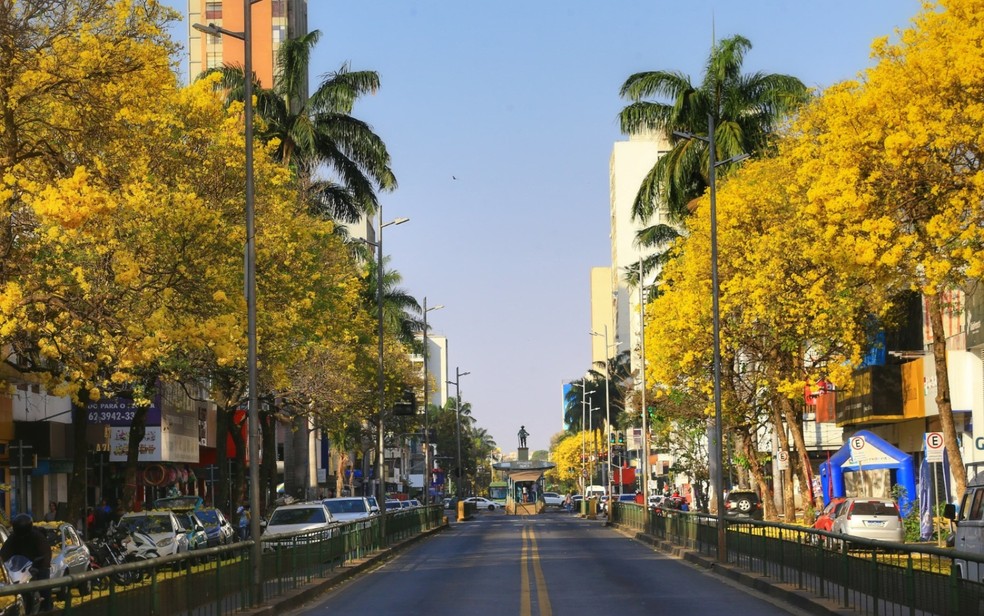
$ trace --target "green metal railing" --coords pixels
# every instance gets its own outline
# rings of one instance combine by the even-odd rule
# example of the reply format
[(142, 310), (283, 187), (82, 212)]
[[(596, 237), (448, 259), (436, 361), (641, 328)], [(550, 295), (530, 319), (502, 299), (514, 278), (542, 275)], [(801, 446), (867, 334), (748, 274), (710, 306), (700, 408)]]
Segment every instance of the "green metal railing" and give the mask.
[[(82, 574), (22, 585), (0, 586), (0, 606), (5, 605), (9, 597), (45, 588), (53, 589), (56, 608), (55, 613), (83, 616), (129, 616), (133, 614), (156, 615), (220, 616), (247, 609), (254, 604), (251, 555), (252, 540), (230, 545), (100, 569)], [(281, 536), (263, 541), (262, 572), (262, 599), (266, 601), (300, 588), (314, 580), (326, 578), (338, 567), (440, 526), (443, 522), (443, 509), (438, 505), (386, 513), (386, 536), (381, 538), (379, 518), (354, 522), (315, 532)]]
[[(911, 616), (930, 614), (957, 616), (984, 614), (984, 555), (918, 544), (898, 544), (837, 535), (809, 528), (769, 522), (726, 519), (726, 562), (741, 569), (837, 602), (842, 607), (864, 614)], [(612, 524), (628, 528), (657, 539), (717, 558), (717, 518), (705, 514), (653, 509), (630, 503), (613, 503), (610, 520)]]

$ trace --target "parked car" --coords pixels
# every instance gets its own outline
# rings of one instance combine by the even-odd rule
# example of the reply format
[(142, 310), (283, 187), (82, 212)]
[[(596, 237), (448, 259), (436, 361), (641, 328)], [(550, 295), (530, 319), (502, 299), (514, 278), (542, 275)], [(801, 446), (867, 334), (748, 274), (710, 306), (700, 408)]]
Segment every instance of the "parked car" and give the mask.
[(726, 499), (724, 513), (726, 517), (734, 519), (746, 519), (763, 520), (763, 509), (762, 502), (757, 493), (750, 490), (734, 490), (729, 493)]
[(502, 505), (493, 501), (483, 497), (474, 496), (464, 499), (464, 502), (469, 503), (473, 503), (477, 509), (482, 509), (490, 511), (493, 511), (502, 507)]
[(204, 549), (208, 547), (208, 535), (205, 526), (192, 510), (173, 512), (186, 535), (188, 540), (188, 550)]
[(834, 497), (831, 500), (818, 515), (813, 525), (814, 529), (830, 532), (832, 529), (833, 523), (837, 510), (847, 499), (844, 497)]
[(402, 508), (402, 501), (395, 499), (389, 499), (385, 501), (385, 507), (387, 511), (393, 511), (398, 510)]
[(563, 506), (565, 499), (565, 497), (555, 492), (543, 492), (543, 498), (544, 502), (547, 507), (555, 507), (559, 508)]
[(380, 508), (378, 504), (377, 500), (375, 496), (368, 496), (364, 498), (366, 498), (368, 503), (370, 507), (370, 511), (375, 514), (380, 514)]
[(329, 498), (322, 501), (332, 515), (333, 519), (337, 522), (342, 523), (368, 519), (373, 515), (368, 500), (364, 497), (341, 497), (339, 498)]
[[(960, 503), (959, 512), (953, 504), (945, 504), (943, 516), (950, 520), (953, 532), (953, 545), (956, 550), (976, 554), (984, 554), (984, 473), (979, 473), (967, 485)], [(984, 582), (984, 566), (975, 560), (955, 559), (953, 564), (960, 578), (977, 582)]]
[(131, 533), (135, 531), (145, 533), (155, 543), (157, 555), (164, 556), (180, 553), (188, 551), (188, 538), (172, 511), (166, 510), (152, 510), (141, 512), (131, 512), (124, 514), (120, 520), (119, 524)]
[(181, 496), (162, 498), (154, 501), (155, 509), (164, 509), (172, 511), (188, 538), (188, 550), (194, 550), (209, 547), (209, 539), (208, 532), (202, 522), (193, 512), (203, 507), (203, 498), (192, 495), (181, 495)]
[(409, 501), (411, 507), (421, 507), (422, 503), (417, 499), (412, 499)]
[(266, 524), (262, 534), (264, 538), (328, 529), (334, 525), (334, 518), (322, 501), (297, 503), (282, 506), (275, 509)]
[(89, 569), (90, 561), (90, 552), (73, 525), (67, 522), (56, 521), (52, 522), (38, 522), (34, 524), (44, 532), (51, 547), (52, 552), (50, 576), (52, 578), (83, 573)]
[(225, 545), (234, 541), (236, 534), (236, 530), (227, 520), (221, 510), (213, 508), (199, 509), (194, 511), (195, 516), (203, 523), (207, 537), (207, 542), (209, 547), (214, 547), (220, 545)]
[(905, 531), (898, 505), (893, 499), (881, 498), (847, 498), (837, 510), (837, 514), (833, 521), (831, 532), (842, 535), (885, 541), (890, 541), (900, 543), (904, 542)]

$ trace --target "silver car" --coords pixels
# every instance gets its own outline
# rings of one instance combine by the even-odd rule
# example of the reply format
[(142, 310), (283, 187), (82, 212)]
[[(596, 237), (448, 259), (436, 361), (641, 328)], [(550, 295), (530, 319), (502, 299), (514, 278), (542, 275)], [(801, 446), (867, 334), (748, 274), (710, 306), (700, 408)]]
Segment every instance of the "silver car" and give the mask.
[(904, 543), (905, 531), (898, 506), (894, 500), (883, 498), (873, 498), (853, 497), (847, 499), (838, 510), (830, 531), (835, 534), (846, 535), (867, 539)]

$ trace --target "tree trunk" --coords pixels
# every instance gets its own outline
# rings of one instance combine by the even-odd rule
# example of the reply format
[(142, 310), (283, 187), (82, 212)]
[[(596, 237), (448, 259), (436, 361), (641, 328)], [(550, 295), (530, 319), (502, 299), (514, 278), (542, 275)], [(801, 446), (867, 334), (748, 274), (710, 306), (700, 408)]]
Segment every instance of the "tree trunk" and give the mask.
[[(73, 464), (68, 487), (68, 508), (70, 521), (74, 522), (78, 519), (85, 520), (85, 505), (87, 489), (86, 482), (86, 474), (88, 445), (86, 436), (89, 398), (86, 391), (79, 391), (79, 405), (72, 411), (73, 441)], [(84, 523), (81, 529), (85, 528)]]
[(229, 422), (229, 434), (235, 447), (235, 462), (232, 466), (230, 507), (234, 512), (240, 505), (249, 504), (245, 497), (245, 478), (247, 445), (241, 430), (243, 424), (248, 424), (248, 418), (244, 412), (242, 421), (238, 423), (234, 421)]
[[(933, 337), (932, 345), (937, 383), (937, 394), (936, 399), (943, 437), (950, 464), (950, 468), (954, 478), (955, 493), (959, 499), (965, 491), (967, 477), (957, 436), (953, 415), (949, 389), (946, 343), (943, 321), (943, 303), (942, 290), (927, 296), (927, 310)], [(914, 494), (908, 496), (914, 499)]]
[(227, 450), (227, 444), (230, 427), (230, 409), (217, 405), (216, 414), (216, 464), (218, 468), (218, 481), (212, 485), (212, 504), (223, 511), (227, 519), (234, 520), (232, 516), (235, 510), (230, 500), (229, 481), (229, 468)]
[(292, 417), (289, 434), (285, 440), (285, 489), (289, 495), (302, 499), (307, 499), (310, 485), (310, 467), (309, 458), (310, 454), (309, 441), (310, 428), (308, 414), (300, 413)]
[(277, 490), (277, 455), (276, 438), (277, 420), (274, 414), (270, 412), (264, 412), (260, 414), (261, 434), (260, 477), (261, 513), (267, 512), (278, 497)]
[(752, 477), (756, 485), (760, 486), (763, 493), (762, 498), (764, 510), (764, 518), (768, 520), (775, 520), (778, 518), (773, 489), (767, 480), (765, 471), (756, 451), (751, 436), (746, 434), (740, 437), (740, 446), (748, 461), (748, 472)]
[[(781, 405), (786, 421), (787, 428), (793, 439), (793, 445), (795, 449), (795, 456), (790, 456), (790, 468), (798, 470), (799, 474), (801, 501), (805, 508), (808, 504), (814, 507), (820, 506), (821, 510), (823, 505), (822, 496), (813, 494), (812, 475), (812, 464), (810, 463), (808, 450), (804, 439), (802, 417), (795, 403), (788, 398), (782, 398)], [(819, 496), (819, 503), (816, 501)]]
[(135, 506), (137, 479), (137, 466), (139, 458), (139, 446), (146, 433), (146, 417), (148, 410), (147, 405), (136, 408), (132, 422), (129, 429), (127, 457), (125, 464), (124, 475), (125, 479), (122, 500), (123, 508), (127, 511), (135, 511)]
[[(782, 407), (784, 398), (780, 397), (769, 405), (769, 410), (774, 430), (778, 440), (778, 451), (789, 452), (789, 439), (783, 421)], [(793, 492), (792, 475), (788, 470), (782, 471), (777, 469), (776, 477), (782, 477), (783, 514), (787, 522), (795, 520), (796, 516), (795, 501)]]

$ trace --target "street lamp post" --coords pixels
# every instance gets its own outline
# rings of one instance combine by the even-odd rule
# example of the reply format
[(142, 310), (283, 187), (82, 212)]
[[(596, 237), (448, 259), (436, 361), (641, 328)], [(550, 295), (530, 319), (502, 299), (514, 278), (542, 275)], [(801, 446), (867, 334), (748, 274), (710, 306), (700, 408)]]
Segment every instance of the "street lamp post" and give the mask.
[(461, 426), (460, 413), (461, 407), (460, 384), (460, 378), (472, 373), (468, 372), (461, 372), (459, 367), (456, 367), (456, 379), (453, 381), (448, 381), (448, 384), (454, 384), (456, 391), (456, 435), (457, 447), (456, 472), (455, 495), (459, 500), (462, 496), (461, 480), (463, 473), (462, 465), (461, 442)]
[(721, 362), (718, 261), (716, 207), (716, 168), (720, 165), (728, 164), (746, 159), (749, 155), (743, 154), (721, 161), (716, 160), (715, 126), (714, 115), (708, 113), (708, 136), (704, 137), (684, 132), (673, 132), (674, 136), (686, 139), (697, 139), (708, 143), (708, 160), (710, 215), (710, 247), (712, 290), (713, 377), (713, 386), (715, 413), (715, 422), (714, 437), (711, 449), (712, 454), (714, 491), (717, 506), (718, 562), (727, 562), (725, 521), (723, 512), (724, 500), (722, 447), (723, 435), (721, 400)]
[[(590, 332), (592, 336), (603, 336), (605, 347), (605, 369), (606, 391), (605, 401), (606, 407), (607, 453), (606, 470), (604, 479), (606, 480), (606, 489), (609, 489), (612, 483), (611, 478), (611, 437), (612, 433), (610, 415), (610, 371), (609, 362), (610, 358), (609, 349), (613, 346), (617, 347), (619, 343), (617, 342), (613, 345), (609, 345), (608, 338), (608, 328), (606, 323), (602, 334), (595, 332)], [(620, 483), (620, 494), (622, 492)]]
[(586, 455), (586, 432), (584, 428), (586, 427), (586, 411), (588, 403), (588, 396), (596, 391), (586, 391), (586, 378), (582, 378), (582, 422), (580, 427), (582, 435), (582, 454), (581, 477), (582, 489), (580, 494), (584, 495), (587, 484), (585, 480), (587, 476), (585, 471)]
[(641, 485), (644, 503), (648, 506), (649, 490), (648, 460), (650, 448), (649, 443), (648, 412), (646, 401), (645, 352), (645, 303), (643, 257), (639, 259), (639, 292), (640, 314), (640, 365), (642, 432), (642, 453), (640, 457)]
[(377, 500), (380, 511), (380, 538), (382, 543), (385, 539), (385, 520), (386, 516), (385, 501), (385, 479), (383, 475), (384, 465), (384, 423), (385, 401), (384, 366), (384, 337), (383, 292), (384, 265), (383, 252), (383, 228), (408, 222), (409, 218), (398, 218), (386, 223), (382, 223), (382, 206), (378, 210), (378, 235), (375, 242), (364, 241), (377, 249), (377, 268), (376, 275), (377, 279), (378, 361), (378, 378), (377, 382), (378, 396), (376, 477), (377, 481)]
[(244, 116), (246, 249), (245, 282), (246, 286), (248, 351), (247, 360), (248, 376), (249, 472), (250, 534), (254, 542), (251, 551), (251, 582), (253, 605), (259, 605), (262, 601), (262, 551), (260, 518), (259, 428), (257, 390), (258, 386), (257, 367), (256, 303), (254, 197), (252, 70), (252, 34), (251, 5), (259, 0), (244, 0), (244, 20), (242, 32), (231, 31), (214, 24), (207, 25), (193, 24), (195, 29), (206, 34), (231, 36), (244, 42)]
[(429, 386), (428, 363), (428, 329), (427, 316), (428, 312), (444, 308), (443, 304), (428, 308), (427, 303), (427, 298), (423, 297), (423, 352), (424, 374), (424, 440), (425, 444), (424, 461), (425, 467), (423, 477), (423, 502), (429, 505), (430, 501), (431, 468), (430, 459), (429, 418)]

